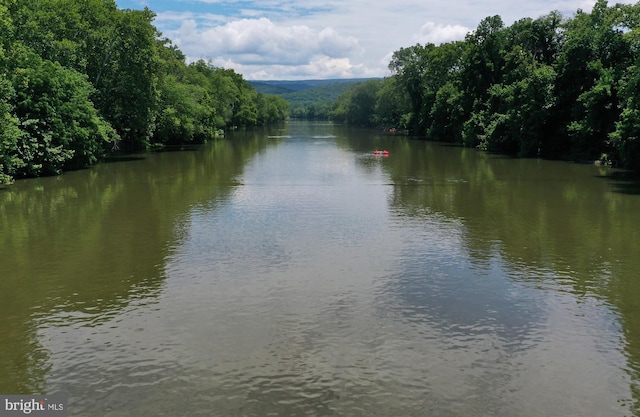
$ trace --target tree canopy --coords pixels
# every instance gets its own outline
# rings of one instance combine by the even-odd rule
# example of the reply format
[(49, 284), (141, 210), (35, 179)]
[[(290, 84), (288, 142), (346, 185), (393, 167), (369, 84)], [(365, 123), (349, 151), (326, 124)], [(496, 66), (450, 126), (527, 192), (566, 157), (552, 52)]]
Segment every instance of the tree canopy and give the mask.
[[(598, 0), (590, 13), (580, 10), (568, 18), (555, 11), (536, 19), (524, 18), (507, 27), (499, 16), (486, 17), (464, 40), (437, 45), (431, 44), (411, 46), (395, 51), (389, 65), (392, 75), (377, 87), (375, 103), (371, 104), (364, 93), (374, 94), (370, 86), (357, 86), (343, 94), (335, 103), (333, 117), (359, 124), (378, 124), (410, 129), (416, 134), (436, 139), (518, 156), (590, 161), (598, 160), (640, 170), (640, 4), (609, 6), (605, 0)], [(361, 106), (375, 109), (366, 119), (355, 115)]]
[(256, 93), (252, 86), (232, 70), (214, 67), (205, 60), (187, 64), (184, 54), (153, 26), (155, 15), (151, 10), (119, 10), (114, 0), (0, 0), (0, 183), (7, 183), (16, 178), (53, 174), (92, 165), (114, 150), (137, 151), (184, 143), (201, 143), (215, 137), (218, 131), (228, 126), (259, 125), (282, 120), (287, 116), (288, 103), (280, 97)]

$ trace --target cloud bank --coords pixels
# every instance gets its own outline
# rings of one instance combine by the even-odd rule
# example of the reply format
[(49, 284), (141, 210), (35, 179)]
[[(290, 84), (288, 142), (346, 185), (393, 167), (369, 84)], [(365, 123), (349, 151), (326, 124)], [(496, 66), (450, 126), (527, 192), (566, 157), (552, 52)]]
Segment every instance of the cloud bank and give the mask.
[(472, 29), (459, 25), (444, 25), (431, 22), (426, 22), (413, 37), (414, 43), (422, 43), (420, 44), (432, 43), (437, 45), (463, 39)]
[(170, 37), (190, 59), (210, 59), (214, 64), (232, 68), (246, 74), (248, 79), (265, 79), (283, 75), (291, 77), (327, 76), (331, 77), (372, 76), (374, 72), (367, 73), (363, 66), (352, 64), (351, 59), (361, 57), (365, 50), (354, 36), (343, 36), (331, 27), (315, 30), (305, 25), (285, 26), (276, 24), (269, 19), (264, 17), (255, 19), (240, 19), (217, 26), (201, 29), (195, 19), (186, 19), (178, 29), (169, 33)]
[[(536, 18), (555, 10), (571, 15), (578, 9), (590, 11), (595, 0), (554, 0), (539, 2), (520, 0), (462, 0), (455, 2), (412, 0), (193, 0), (115, 0), (120, 8), (139, 8), (146, 6), (157, 13), (156, 26), (184, 52), (190, 61), (201, 59), (210, 60), (213, 64), (236, 70), (247, 79), (287, 79), (381, 77), (389, 74), (387, 66), (394, 51), (419, 43), (440, 43), (461, 40), (487, 16), (500, 15), (507, 26), (524, 17)], [(621, 0), (630, 5), (634, 0)]]

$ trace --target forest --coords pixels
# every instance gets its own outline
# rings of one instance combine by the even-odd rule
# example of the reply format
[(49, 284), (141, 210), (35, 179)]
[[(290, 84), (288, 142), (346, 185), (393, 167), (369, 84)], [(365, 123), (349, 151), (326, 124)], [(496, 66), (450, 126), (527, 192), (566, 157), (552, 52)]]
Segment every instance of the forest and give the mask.
[(282, 120), (288, 116), (288, 103), (281, 97), (259, 93), (240, 75), (229, 69), (217, 68), (202, 60), (187, 64), (184, 54), (153, 26), (154, 13), (147, 8), (140, 10), (118, 9), (115, 0), (0, 0), (0, 185), (21, 178), (55, 174), (92, 165), (114, 152), (133, 152), (158, 149), (168, 146), (201, 143), (216, 137), (225, 127), (260, 125)]
[(486, 17), (464, 40), (436, 45), (418, 44), (395, 51), (389, 65), (392, 75), (381, 81), (369, 81), (354, 86), (339, 97), (330, 115), (333, 120), (359, 125), (405, 129), (428, 138), (515, 156), (582, 161), (595, 161), (640, 171), (640, 4), (608, 6), (606, 1), (598, 0), (590, 13), (580, 10), (569, 18), (556, 11), (535, 19), (524, 18), (506, 27), (500, 16)]
[(366, 79), (361, 78), (357, 79), (332, 79), (318, 80), (280, 81), (276, 80), (268, 81), (250, 81), (257, 91), (264, 93), (275, 94), (280, 96), (288, 102), (290, 106), (290, 110), (289, 114), (292, 118), (314, 120), (326, 120), (330, 118), (330, 114), (337, 99), (343, 92), (356, 84), (371, 80), (372, 78)]
[(185, 55), (155, 28), (152, 10), (120, 10), (114, 0), (0, 0), (0, 183), (87, 167), (116, 152), (135, 152), (205, 142), (230, 126), (262, 125), (282, 120), (288, 116), (322, 118), (364, 126), (379, 126), (411, 131), (415, 135), (516, 156), (583, 161), (595, 161), (640, 171), (640, 4), (609, 6), (605, 0), (598, 0), (590, 13), (580, 10), (568, 17), (556, 11), (537, 18), (523, 18), (506, 27), (500, 16), (486, 17), (464, 40), (440, 44), (418, 44), (395, 51), (389, 66), (392, 76), (354, 84), (334, 101), (305, 98), (290, 109), (286, 97), (259, 92), (239, 74), (201, 60), (187, 64)]

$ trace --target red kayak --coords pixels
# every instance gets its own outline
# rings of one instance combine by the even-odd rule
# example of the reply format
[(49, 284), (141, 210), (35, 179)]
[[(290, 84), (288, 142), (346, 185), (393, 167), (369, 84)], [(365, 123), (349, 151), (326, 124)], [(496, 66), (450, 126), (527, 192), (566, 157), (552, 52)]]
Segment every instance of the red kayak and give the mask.
[(372, 153), (375, 155), (389, 155), (389, 151), (386, 150), (382, 151), (377, 150)]

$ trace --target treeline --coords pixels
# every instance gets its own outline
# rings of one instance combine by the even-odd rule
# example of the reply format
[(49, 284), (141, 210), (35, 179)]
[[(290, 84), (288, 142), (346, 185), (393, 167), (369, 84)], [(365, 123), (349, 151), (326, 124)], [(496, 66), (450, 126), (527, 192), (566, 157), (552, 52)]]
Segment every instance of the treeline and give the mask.
[(331, 115), (333, 119), (363, 125), (382, 125), (404, 129), (435, 139), (517, 156), (591, 161), (599, 160), (638, 170), (640, 166), (640, 4), (608, 6), (606, 1), (598, 0), (590, 14), (580, 10), (569, 19), (556, 11), (536, 19), (524, 18), (507, 27), (499, 16), (487, 17), (464, 40), (440, 45), (417, 45), (396, 51), (389, 65), (393, 75), (382, 82), (366, 82), (355, 87), (339, 98)]
[(290, 116), (297, 119), (320, 120), (327, 120), (336, 100), (341, 94), (352, 86), (358, 83), (358, 81), (341, 82), (337, 81), (334, 83), (313, 88), (285, 94), (281, 95), (290, 103)]
[(201, 60), (187, 65), (183, 53), (153, 26), (154, 14), (151, 10), (119, 10), (114, 0), (0, 0), (0, 184), (18, 178), (54, 174), (91, 165), (114, 150), (137, 151), (177, 144), (200, 143), (214, 137), (219, 130), (231, 125), (258, 125), (285, 119), (289, 106), (283, 98), (256, 93), (253, 87), (234, 71), (215, 67)]
[(316, 120), (328, 120), (334, 107), (336, 98), (332, 100), (317, 100), (313, 102), (305, 103), (290, 103), (290, 116), (297, 119)]
[(263, 82), (257, 81), (251, 82), (257, 91), (279, 95), (287, 101), (290, 105), (290, 110), (289, 115), (294, 118), (300, 119), (317, 120), (326, 120), (328, 119), (338, 97), (344, 92), (356, 84), (363, 82), (363, 79), (331, 79), (325, 80), (283, 81), (271, 81)]

